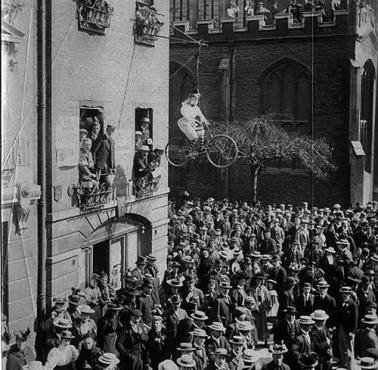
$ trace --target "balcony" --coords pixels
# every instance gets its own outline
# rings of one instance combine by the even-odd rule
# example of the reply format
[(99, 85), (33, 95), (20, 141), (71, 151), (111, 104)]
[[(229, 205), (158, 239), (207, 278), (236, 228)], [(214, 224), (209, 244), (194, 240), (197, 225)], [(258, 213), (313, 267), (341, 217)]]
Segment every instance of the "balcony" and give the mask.
[(139, 179), (134, 180), (133, 187), (133, 193), (137, 199), (151, 196), (152, 195), (159, 190), (159, 186), (161, 178), (161, 175), (160, 175), (156, 177), (149, 176), (145, 176)]
[(115, 189), (111, 184), (105, 183), (99, 184), (91, 180), (83, 180), (79, 182), (78, 186), (73, 188), (74, 194), (75, 199), (78, 207), (80, 208), (81, 212), (87, 212), (100, 209), (104, 207), (108, 203), (115, 199)]
[(110, 27), (110, 21), (114, 11), (114, 7), (110, 6), (108, 2), (104, 0), (78, 0), (77, 10), (78, 14), (79, 29), (82, 30), (87, 31), (90, 33), (101, 34), (101, 35), (105, 34), (105, 30)]
[(136, 6), (136, 10), (134, 24), (134, 39), (135, 43), (149, 46), (153, 46), (158, 37), (159, 32), (164, 24), (158, 19), (161, 14), (157, 13), (156, 8), (147, 4), (143, 2), (137, 2)]

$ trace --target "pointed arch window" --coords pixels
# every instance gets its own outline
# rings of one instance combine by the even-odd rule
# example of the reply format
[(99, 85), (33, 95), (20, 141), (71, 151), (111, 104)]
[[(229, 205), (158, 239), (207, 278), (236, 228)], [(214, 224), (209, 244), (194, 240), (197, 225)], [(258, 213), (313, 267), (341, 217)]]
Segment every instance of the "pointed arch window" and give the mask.
[[(261, 77), (262, 97), (261, 101), (262, 105), (261, 110), (264, 114), (272, 114), (277, 121), (277, 124), (281, 124), (283, 128), (289, 132), (298, 132), (305, 135), (312, 135), (311, 114), (312, 107), (311, 104), (312, 99), (311, 84), (311, 72), (306, 66), (291, 58), (284, 58), (275, 63), (267, 68)], [(284, 162), (279, 159), (268, 164), (267, 167), (291, 171), (303, 171), (305, 166), (299, 161)]]

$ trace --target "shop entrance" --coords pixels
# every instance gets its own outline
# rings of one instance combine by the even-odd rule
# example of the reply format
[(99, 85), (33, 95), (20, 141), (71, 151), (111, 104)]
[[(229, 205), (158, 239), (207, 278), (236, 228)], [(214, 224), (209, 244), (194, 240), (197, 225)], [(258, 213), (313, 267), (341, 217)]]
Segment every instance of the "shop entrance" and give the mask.
[(109, 240), (106, 240), (101, 242), (93, 245), (93, 271), (94, 273), (99, 275), (103, 272), (105, 272), (109, 277), (109, 263), (110, 255)]

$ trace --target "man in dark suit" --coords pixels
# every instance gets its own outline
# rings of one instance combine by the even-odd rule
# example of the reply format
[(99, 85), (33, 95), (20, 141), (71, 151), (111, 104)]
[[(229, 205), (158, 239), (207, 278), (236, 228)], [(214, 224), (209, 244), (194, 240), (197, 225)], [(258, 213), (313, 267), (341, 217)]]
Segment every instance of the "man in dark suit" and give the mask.
[(105, 173), (114, 172), (115, 168), (115, 142), (111, 137), (115, 130), (115, 126), (108, 125), (106, 129), (106, 133), (99, 135), (97, 139), (93, 144), (92, 148), (93, 160), (94, 160), (96, 173)]
[(285, 353), (287, 353), (287, 348), (285, 344), (279, 345), (280, 344), (275, 344), (271, 346), (270, 346), (269, 350), (272, 354), (272, 361), (266, 364), (262, 367), (262, 370), (290, 370), (290, 368), (287, 364), (283, 362), (284, 360), (283, 358)]
[[(285, 318), (277, 323), (276, 327), (274, 329), (274, 342), (277, 343), (282, 343), (280, 342), (286, 343), (290, 347), (294, 339), (299, 335), (301, 331), (300, 326), (297, 320), (295, 319), (296, 311), (295, 307), (289, 307), (285, 311)], [(284, 355), (284, 363), (288, 360), (287, 350)]]
[(152, 311), (154, 307), (154, 303), (151, 295), (153, 288), (153, 284), (151, 280), (147, 279), (145, 279), (143, 284), (142, 291), (137, 301), (137, 307), (142, 313), (142, 317), (143, 321), (146, 325), (151, 326), (152, 320), (152, 315), (153, 317)]
[(276, 254), (272, 256), (271, 262), (273, 266), (272, 270), (270, 271), (269, 278), (277, 282), (276, 286), (276, 290), (278, 294), (282, 294), (284, 290), (286, 285), (287, 275), (286, 271), (281, 265), (281, 260), (279, 255), (277, 254)]
[(325, 279), (323, 279), (318, 282), (317, 289), (318, 287), (319, 295), (314, 296), (314, 310), (322, 310), (326, 312), (330, 316), (325, 325), (330, 328), (334, 326), (336, 317), (336, 303), (335, 299), (328, 294), (328, 289), (329, 285)]
[(319, 370), (326, 370), (330, 368), (331, 354), (331, 347), (330, 334), (325, 324), (326, 321), (329, 317), (324, 310), (315, 310), (311, 315), (315, 323), (310, 333), (313, 343), (314, 347), (314, 351), (317, 353), (319, 362)]
[(351, 298), (352, 290), (349, 286), (345, 286), (340, 289), (340, 292), (342, 297), (341, 301), (337, 305), (336, 330), (337, 346), (336, 350), (340, 359), (340, 364), (343, 368), (347, 366), (348, 358), (348, 350), (350, 350), (350, 343), (353, 336), (357, 328), (358, 316), (358, 308)]
[(279, 300), (280, 306), (278, 315), (281, 319), (283, 315), (282, 315), (285, 309), (290, 306), (295, 306), (295, 300), (294, 289), (297, 283), (297, 281), (293, 276), (292, 278), (291, 276), (287, 278), (285, 291), (279, 296)]
[(215, 353), (216, 349), (221, 348), (226, 349), (228, 353), (229, 351), (230, 353), (231, 349), (230, 345), (224, 335), (226, 329), (225, 328), (221, 322), (213, 322), (212, 324), (207, 327), (210, 331), (210, 335), (205, 344), (207, 354), (210, 360), (213, 361), (214, 359), (213, 354)]
[(306, 282), (305, 284), (304, 282), (302, 289), (302, 293), (296, 300), (296, 307), (300, 316), (305, 315), (309, 315), (313, 312), (314, 302), (314, 296), (311, 292), (312, 287), (310, 283)]
[(232, 310), (233, 306), (229, 292), (232, 287), (231, 286), (228, 281), (222, 281), (219, 286), (220, 293), (217, 298), (215, 304), (216, 304), (217, 320), (223, 323), (226, 328), (232, 321)]
[(300, 325), (301, 332), (293, 341), (289, 352), (289, 356), (290, 360), (288, 364), (292, 370), (300, 370), (300, 367), (298, 365), (298, 360), (302, 354), (307, 354), (313, 351), (314, 347), (313, 339), (311, 338), (310, 333), (312, 327), (314, 323), (313, 319), (309, 316), (301, 316), (298, 321)]
[(147, 175), (151, 172), (151, 170), (148, 163), (148, 159), (149, 147), (145, 145), (142, 145), (139, 151), (135, 154), (133, 164), (133, 169), (134, 177), (135, 179), (139, 179)]
[(359, 357), (369, 357), (367, 350), (372, 348), (378, 351), (378, 338), (375, 329), (378, 323), (378, 317), (375, 315), (367, 314), (361, 321), (364, 327), (356, 332), (355, 341), (355, 355)]
[(133, 310), (129, 321), (126, 326), (120, 328), (118, 332), (118, 336), (116, 344), (116, 349), (120, 352), (121, 365), (123, 369), (138, 370), (143, 370), (143, 363), (146, 359), (145, 345), (148, 340), (147, 330), (143, 328), (143, 325), (140, 321), (143, 314), (138, 310)]

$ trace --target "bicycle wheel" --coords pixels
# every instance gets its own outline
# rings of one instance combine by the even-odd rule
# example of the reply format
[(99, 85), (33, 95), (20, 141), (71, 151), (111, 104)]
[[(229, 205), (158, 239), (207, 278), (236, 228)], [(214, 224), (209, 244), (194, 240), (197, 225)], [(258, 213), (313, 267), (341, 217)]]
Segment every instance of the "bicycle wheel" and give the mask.
[(184, 166), (188, 159), (189, 147), (189, 141), (185, 138), (179, 137), (175, 137), (170, 140), (166, 146), (165, 150), (165, 154), (168, 161), (171, 165), (176, 167), (180, 167)]
[(208, 144), (206, 150), (206, 154), (207, 158), (211, 164), (218, 168), (226, 168), (235, 162), (238, 156), (238, 150), (236, 142), (228, 135), (221, 134), (215, 136)]

